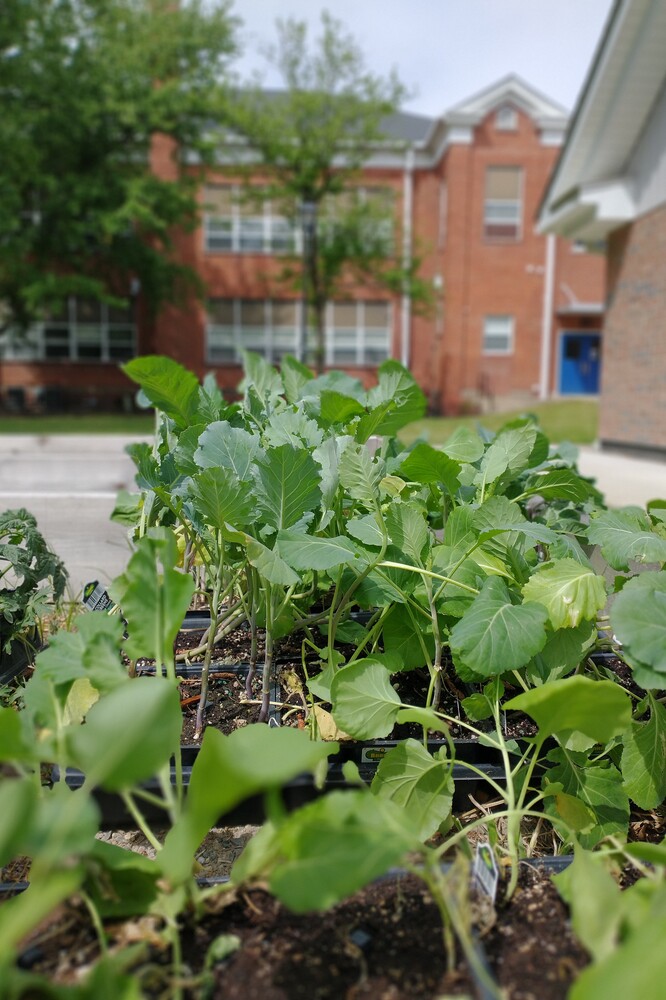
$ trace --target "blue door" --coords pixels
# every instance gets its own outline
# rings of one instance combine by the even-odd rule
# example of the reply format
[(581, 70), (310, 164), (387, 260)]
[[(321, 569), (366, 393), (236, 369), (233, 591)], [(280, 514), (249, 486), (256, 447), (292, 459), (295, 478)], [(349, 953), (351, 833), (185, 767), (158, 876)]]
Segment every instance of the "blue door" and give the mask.
[(564, 395), (571, 394), (598, 394), (599, 387), (601, 347), (600, 335), (595, 333), (564, 332), (561, 337), (560, 378), (560, 393)]

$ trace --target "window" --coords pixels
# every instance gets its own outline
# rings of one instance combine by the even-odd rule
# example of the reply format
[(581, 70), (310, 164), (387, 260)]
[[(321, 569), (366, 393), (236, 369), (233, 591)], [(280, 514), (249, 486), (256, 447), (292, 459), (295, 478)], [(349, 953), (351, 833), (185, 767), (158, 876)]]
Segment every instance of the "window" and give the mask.
[(298, 233), (291, 220), (279, 212), (277, 206), (262, 198), (260, 190), (256, 190), (256, 197), (251, 197), (238, 185), (209, 185), (204, 190), (204, 235), (205, 249), (209, 252), (268, 253), (293, 252), (297, 249)]
[[(302, 305), (299, 301), (283, 300), (217, 299), (209, 302), (206, 332), (208, 361), (212, 363), (241, 363), (243, 350), (251, 350), (261, 354), (271, 363), (279, 363), (286, 353), (296, 356), (302, 320)], [(378, 301), (330, 302), (326, 311), (325, 346), (327, 365), (378, 365), (390, 356), (391, 309), (389, 303)], [(308, 330), (308, 357), (313, 358), (315, 333), (311, 323)]]
[(507, 355), (513, 353), (514, 327), (514, 321), (512, 316), (504, 315), (485, 316), (483, 332), (483, 353), (487, 355)]
[(62, 310), (53, 313), (42, 322), (33, 326), (22, 339), (9, 333), (0, 340), (0, 358), (34, 360), (72, 360), (105, 362), (126, 360), (136, 355), (136, 331), (130, 308), (111, 307), (93, 300), (70, 298)]
[(495, 128), (499, 131), (513, 131), (517, 130), (518, 124), (518, 116), (516, 111), (511, 105), (504, 105), (497, 109), (495, 117)]
[(522, 200), (522, 172), (520, 167), (509, 166), (487, 167), (485, 183), (484, 222), (484, 237), (491, 240), (510, 241), (519, 239), (521, 234)]

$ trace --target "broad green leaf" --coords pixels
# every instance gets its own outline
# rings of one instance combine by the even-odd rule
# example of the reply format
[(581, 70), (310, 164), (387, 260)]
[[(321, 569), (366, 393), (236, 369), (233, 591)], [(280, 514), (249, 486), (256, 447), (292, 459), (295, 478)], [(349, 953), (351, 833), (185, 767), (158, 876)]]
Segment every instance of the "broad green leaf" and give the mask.
[(635, 934), (603, 962), (589, 966), (580, 973), (569, 992), (568, 1000), (609, 1000), (613, 998), (641, 998), (659, 1000), (662, 985), (666, 979), (666, 952), (662, 946), (666, 933), (666, 916), (662, 910), (651, 919), (645, 921), (640, 932)]
[(92, 612), (77, 618), (77, 632), (60, 631), (50, 638), (48, 647), (38, 655), (39, 676), (52, 682), (56, 687), (79, 678), (87, 678), (99, 692), (104, 693), (127, 681), (127, 671), (121, 662), (120, 649), (123, 630), (123, 625), (119, 615), (109, 615), (104, 612)]
[(244, 377), (239, 389), (247, 394), (252, 389), (265, 408), (270, 408), (283, 391), (283, 383), (278, 372), (258, 353), (244, 350), (242, 353), (243, 361)]
[(434, 657), (434, 641), (431, 622), (420, 615), (410, 614), (405, 606), (394, 604), (384, 619), (383, 634), (384, 649), (396, 653), (400, 658), (405, 668), (410, 669), (425, 666)]
[(600, 961), (612, 953), (616, 945), (623, 914), (620, 888), (606, 868), (601, 857), (574, 845), (574, 861), (563, 871), (552, 878), (556, 888), (570, 909), (573, 929), (581, 942), (589, 952), (595, 961)]
[(330, 509), (334, 503), (335, 498), (339, 485), (339, 461), (341, 452), (352, 439), (347, 436), (336, 437), (331, 435), (326, 437), (321, 446), (313, 450), (312, 455), (319, 468), (321, 479), (321, 485), (323, 506)]
[(68, 747), (72, 764), (84, 771), (91, 786), (100, 785), (108, 791), (125, 790), (155, 775), (178, 747), (182, 723), (182, 716), (177, 688), (166, 679), (157, 676), (137, 678), (111, 692), (93, 706), (88, 714), (85, 725), (72, 730), (68, 737)]
[(628, 582), (613, 603), (610, 614), (612, 627), (617, 637), (632, 657), (661, 675), (666, 675), (666, 571), (642, 573)]
[(280, 555), (286, 563), (296, 570), (308, 570), (323, 571), (342, 565), (349, 565), (359, 558), (354, 545), (345, 536), (320, 537), (293, 530), (279, 531), (277, 538), (277, 547)]
[(149, 355), (132, 359), (121, 367), (126, 375), (139, 385), (152, 404), (172, 418), (179, 427), (183, 428), (189, 425), (196, 413), (199, 397), (199, 384), (195, 375), (169, 357)]
[(177, 562), (177, 549), (175, 537), (170, 530), (152, 529), (150, 533), (139, 540), (127, 570), (115, 579), (109, 590), (110, 595), (122, 609), (127, 624), (128, 638), (123, 647), (132, 659), (143, 657), (154, 659), (161, 664), (171, 657), (175, 639), (190, 603), (194, 587), (193, 578), (174, 569)]
[[(605, 837), (611, 835), (626, 836), (629, 819), (629, 800), (623, 788), (621, 773), (607, 760), (591, 762), (585, 754), (558, 748), (548, 753), (548, 759), (557, 764), (547, 772), (548, 781), (561, 783), (564, 792), (577, 798), (592, 810), (595, 816), (595, 826), (588, 832), (578, 834), (578, 839), (582, 847), (593, 847)], [(546, 800), (549, 813), (551, 808)]]
[(260, 515), (266, 523), (279, 529), (291, 527), (301, 518), (304, 512), (315, 510), (321, 502), (320, 476), (318, 466), (308, 451), (303, 448), (297, 449), (287, 444), (274, 448), (268, 449), (264, 457), (257, 461), (255, 471), (255, 489)]
[(595, 488), (571, 469), (546, 469), (534, 473), (530, 476), (523, 490), (523, 496), (534, 495), (540, 495), (547, 501), (558, 499), (567, 500), (577, 503), (582, 503), (590, 499), (600, 499), (601, 496)]
[(313, 379), (312, 372), (308, 368), (294, 357), (290, 355), (287, 355), (282, 358), (281, 365), (281, 375), (284, 388), (285, 397), (289, 403), (293, 403), (300, 399), (307, 384)]
[(400, 464), (399, 469), (400, 474), (408, 480), (420, 483), (442, 483), (450, 494), (456, 493), (460, 485), (459, 477), (462, 464), (448, 456), (442, 451), (434, 448), (426, 443), (422, 442), (417, 444), (405, 457)]
[(625, 788), (630, 798), (642, 809), (653, 809), (661, 805), (666, 797), (666, 710), (655, 698), (650, 697), (650, 719), (646, 722), (634, 722), (624, 734), (621, 767)]
[(458, 427), (446, 441), (442, 447), (443, 452), (450, 458), (460, 463), (475, 463), (484, 453), (485, 448), (482, 440), (476, 432), (466, 427)]
[(426, 407), (426, 398), (420, 387), (410, 372), (396, 360), (387, 360), (380, 365), (377, 374), (379, 383), (368, 391), (368, 404), (371, 409), (390, 400), (394, 405), (375, 432), (381, 435), (392, 435), (408, 424), (419, 419), (424, 415)]
[(206, 729), (200, 750), (193, 767), (183, 813), (167, 835), (164, 848), (158, 859), (163, 870), (173, 881), (184, 881), (191, 873), (193, 856), (201, 841), (221, 817), (250, 796), (282, 786), (303, 772), (314, 772), (322, 761), (339, 749), (338, 744), (311, 741), (305, 732), (287, 727), (273, 729), (260, 724), (243, 727), (227, 737), (211, 727)]
[(145, 914), (158, 895), (157, 883), (161, 876), (161, 869), (156, 861), (133, 851), (122, 848), (112, 843), (94, 839), (91, 853), (94, 862), (84, 884), (84, 888), (102, 917), (123, 917)]
[(188, 492), (206, 522), (214, 529), (220, 529), (227, 523), (235, 527), (245, 527), (253, 522), (256, 510), (250, 486), (248, 482), (240, 482), (234, 472), (225, 467), (210, 467), (195, 475), (190, 482)]
[(321, 392), (320, 399), (320, 420), (326, 425), (335, 424), (347, 425), (349, 421), (358, 416), (362, 416), (365, 412), (364, 406), (355, 398), (332, 389), (326, 389)]
[(523, 693), (505, 703), (505, 709), (525, 712), (538, 724), (540, 737), (556, 735), (563, 741), (573, 732), (581, 732), (603, 745), (614, 737), (621, 735), (631, 722), (631, 701), (628, 694), (613, 681), (596, 681), (580, 675), (572, 677), (554, 681)]
[(88, 855), (93, 851), (100, 821), (99, 810), (92, 796), (82, 791), (73, 791), (63, 782), (58, 782), (53, 787), (43, 789), (34, 815), (25, 829), (21, 852), (39, 861), (44, 867), (52, 865), (69, 865), (77, 856)]
[(85, 871), (81, 865), (71, 867), (66, 870), (57, 870), (36, 881), (24, 892), (15, 897), (4, 902), (0, 910), (0, 964), (13, 963), (16, 959), (16, 950), (22, 940), (30, 932), (62, 902), (72, 896), (80, 885)]
[(419, 743), (412, 738), (401, 742), (381, 759), (370, 788), (374, 794), (390, 800), (407, 812), (420, 837), (425, 840), (433, 835), (450, 814), (454, 788), (451, 762), (436, 759)]
[(666, 538), (656, 533), (649, 517), (640, 507), (626, 507), (619, 510), (604, 511), (591, 519), (588, 529), (588, 539), (594, 544), (600, 546), (603, 556), (612, 567), (618, 570), (628, 571), (630, 561), (641, 563), (666, 563)]
[(339, 669), (331, 684), (332, 712), (339, 727), (356, 739), (384, 738), (391, 732), (401, 705), (400, 698), (390, 683), (389, 673), (382, 663), (372, 658), (366, 658)]
[(361, 888), (397, 864), (408, 850), (417, 848), (419, 839), (410, 831), (409, 816), (390, 803), (360, 790), (332, 792), (292, 814), (278, 832), (281, 859), (274, 867), (269, 880), (271, 892), (293, 911), (301, 913), (316, 910), (325, 910)]
[(278, 552), (269, 548), (250, 536), (245, 535), (248, 562), (256, 568), (260, 575), (270, 583), (281, 586), (291, 586), (298, 583), (299, 577), (294, 571), (280, 556)]
[(424, 509), (410, 503), (392, 504), (386, 514), (386, 526), (391, 544), (402, 551), (411, 559), (418, 564), (422, 563), (430, 538)]
[[(33, 781), (26, 778), (15, 778), (5, 778), (0, 785), (0, 867), (5, 865), (24, 850), (25, 836), (29, 829), (37, 808), (37, 789)], [(8, 708), (2, 712), (11, 712)], [(10, 713), (16, 715), (15, 711)], [(12, 759), (4, 757), (1, 759)]]
[(544, 564), (532, 575), (523, 588), (523, 595), (526, 601), (533, 601), (543, 605), (547, 609), (550, 623), (555, 630), (562, 628), (574, 628), (584, 620), (595, 620), (598, 612), (605, 606), (607, 599), (605, 580), (590, 568), (584, 566), (572, 559), (567, 558)]
[(217, 421), (205, 429), (199, 438), (199, 445), (195, 453), (195, 461), (201, 468), (220, 467), (233, 471), (240, 481), (250, 480), (253, 463), (264, 455), (259, 436), (238, 427), (233, 427), (226, 421)]
[(293, 407), (273, 412), (264, 428), (263, 437), (266, 446), (277, 447), (284, 444), (289, 444), (297, 448), (307, 447), (314, 448), (321, 444), (324, 436), (323, 432), (316, 422), (308, 417), (302, 410)]
[[(26, 763), (35, 763), (37, 759), (36, 748), (29, 737), (29, 732), (24, 730), (20, 714), (14, 709), (7, 707), (0, 707), (0, 761), (10, 761)], [(0, 785), (0, 790), (5, 786)]]
[(175, 467), (180, 475), (189, 477), (200, 471), (200, 467), (195, 459), (195, 455), (199, 446), (199, 440), (207, 425), (198, 423), (188, 427), (179, 434), (177, 443), (173, 451), (173, 458)]
[(346, 522), (346, 527), (349, 534), (360, 541), (365, 545), (369, 545), (375, 547), (380, 548), (383, 543), (383, 536), (375, 516), (370, 514), (357, 518), (353, 518)]
[(75, 680), (69, 690), (64, 706), (62, 722), (64, 726), (81, 724), (94, 704), (99, 700), (100, 694), (87, 677), (83, 677)]
[(356, 426), (354, 437), (357, 442), (365, 444), (373, 435), (379, 435), (383, 433), (383, 429), (386, 425), (388, 416), (396, 409), (396, 403), (392, 400), (388, 400), (371, 409), (360, 418)]
[(506, 473), (513, 477), (528, 467), (528, 463), (536, 440), (537, 431), (533, 424), (527, 424), (520, 428), (500, 432), (490, 445), (483, 458), (479, 472), (475, 479), (476, 484), (490, 485), (495, 482)]
[(527, 667), (527, 675), (534, 683), (543, 683), (563, 677), (572, 672), (584, 659), (587, 652), (594, 646), (597, 636), (596, 623), (583, 621), (576, 628), (565, 628), (552, 632), (547, 632), (546, 644)]
[(463, 679), (482, 680), (522, 666), (544, 647), (546, 640), (545, 623), (548, 615), (544, 607), (536, 604), (513, 605), (507, 585), (499, 577), (491, 577), (485, 581), (480, 593), (453, 628), (450, 635), (450, 646), (457, 669)]
[(339, 470), (340, 481), (342, 485), (352, 498), (367, 502), (377, 501), (379, 494), (379, 485), (385, 473), (385, 467), (383, 462), (372, 457), (365, 446), (354, 443), (347, 446), (341, 456)]

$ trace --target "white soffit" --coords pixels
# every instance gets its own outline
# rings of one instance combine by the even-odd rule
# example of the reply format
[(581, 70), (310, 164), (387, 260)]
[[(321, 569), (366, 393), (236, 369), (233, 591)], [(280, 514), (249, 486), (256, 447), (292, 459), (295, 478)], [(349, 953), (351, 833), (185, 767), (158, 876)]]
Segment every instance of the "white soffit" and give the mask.
[[(631, 190), (623, 173), (666, 78), (666, 0), (617, 0), (575, 112), (569, 135), (542, 205), (539, 221), (540, 229), (578, 234), (577, 225), (585, 218), (590, 233), (607, 232), (620, 222), (632, 218), (626, 212)], [(590, 225), (594, 216), (595, 193), (601, 194), (599, 225)], [(612, 213), (608, 209), (611, 202), (622, 207), (613, 226)], [(609, 191), (603, 196), (603, 185), (608, 185)], [(581, 238), (590, 238), (580, 229)]]

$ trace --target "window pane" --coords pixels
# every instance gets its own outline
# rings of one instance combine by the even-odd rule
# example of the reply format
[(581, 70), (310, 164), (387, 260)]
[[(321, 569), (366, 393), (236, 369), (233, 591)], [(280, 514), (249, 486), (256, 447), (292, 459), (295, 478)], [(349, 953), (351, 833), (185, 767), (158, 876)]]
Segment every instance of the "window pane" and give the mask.
[(357, 304), (354, 302), (338, 302), (333, 304), (333, 327), (346, 327), (356, 329), (357, 323)]
[(129, 304), (123, 307), (113, 306), (109, 306), (107, 314), (109, 323), (131, 323), (132, 319), (132, 306)]
[(261, 251), (264, 247), (264, 227), (263, 218), (246, 218), (241, 220), (239, 235), (239, 249), (249, 251)]
[(484, 352), (489, 353), (511, 353), (512, 349), (513, 333), (513, 317), (497, 315), (486, 317), (484, 324), (483, 347)]
[(232, 214), (233, 196), (233, 189), (231, 185), (222, 185), (218, 186), (207, 186), (204, 191), (203, 207), (205, 211), (215, 215), (224, 216), (229, 216)]
[(125, 360), (133, 357), (135, 353), (134, 338), (134, 332), (132, 328), (119, 329), (111, 329), (108, 333), (108, 355), (110, 360)]
[(241, 300), (240, 322), (243, 327), (255, 325), (263, 327), (265, 323), (265, 308), (263, 300)]
[(388, 327), (389, 313), (388, 303), (384, 302), (366, 302), (364, 310), (365, 328), (372, 326), (377, 327)]
[(208, 314), (212, 322), (219, 325), (233, 325), (234, 320), (233, 309), (233, 300), (227, 299), (215, 299), (209, 301), (208, 308)]
[(520, 167), (507, 166), (509, 167), (491, 167), (486, 169), (486, 199), (518, 199), (520, 195)]
[(75, 314), (77, 323), (92, 322), (101, 322), (101, 303), (93, 300), (77, 300), (75, 306)]

